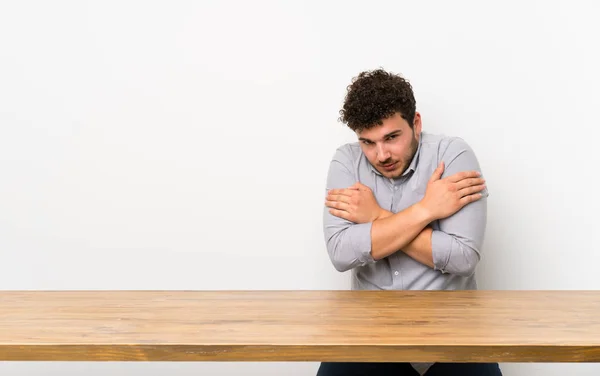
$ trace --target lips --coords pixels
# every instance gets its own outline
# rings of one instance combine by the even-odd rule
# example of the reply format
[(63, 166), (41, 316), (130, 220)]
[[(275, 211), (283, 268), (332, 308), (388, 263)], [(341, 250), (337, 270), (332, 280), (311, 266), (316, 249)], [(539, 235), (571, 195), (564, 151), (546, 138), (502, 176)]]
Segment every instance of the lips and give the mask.
[(386, 165), (382, 165), (382, 167), (386, 170), (393, 170), (396, 165), (397, 162), (394, 163)]

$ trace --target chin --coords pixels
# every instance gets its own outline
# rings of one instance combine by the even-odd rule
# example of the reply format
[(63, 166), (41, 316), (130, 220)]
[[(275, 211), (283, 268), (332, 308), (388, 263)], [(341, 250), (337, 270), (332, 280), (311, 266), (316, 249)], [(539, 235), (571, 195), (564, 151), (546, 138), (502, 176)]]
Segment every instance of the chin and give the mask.
[(382, 173), (384, 177), (392, 179), (394, 179), (398, 178), (401, 174), (399, 172), (395, 171), (391, 172), (384, 172)]
[(394, 179), (401, 177), (405, 170), (404, 166), (400, 168), (395, 170), (394, 171), (385, 173), (384, 176)]

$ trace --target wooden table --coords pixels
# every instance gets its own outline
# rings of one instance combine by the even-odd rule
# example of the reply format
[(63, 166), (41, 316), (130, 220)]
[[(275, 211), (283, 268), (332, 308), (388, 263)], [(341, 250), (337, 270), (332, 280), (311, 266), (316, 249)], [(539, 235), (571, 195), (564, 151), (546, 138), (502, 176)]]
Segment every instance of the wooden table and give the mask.
[(0, 291), (0, 360), (39, 361), (310, 361), (517, 362), (600, 362), (600, 292), (596, 291), (52, 291)]

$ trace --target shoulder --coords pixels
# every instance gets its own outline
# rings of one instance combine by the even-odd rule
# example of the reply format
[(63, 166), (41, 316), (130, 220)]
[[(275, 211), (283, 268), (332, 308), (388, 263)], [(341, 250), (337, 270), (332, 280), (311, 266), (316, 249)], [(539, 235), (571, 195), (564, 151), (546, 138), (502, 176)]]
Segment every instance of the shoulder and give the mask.
[(336, 150), (330, 162), (328, 171), (327, 184), (328, 189), (335, 188), (345, 188), (361, 180), (363, 165), (360, 161), (363, 154), (358, 143), (349, 143), (339, 146)]
[[(423, 138), (424, 143), (431, 152), (430, 157), (432, 161), (431, 167), (434, 168), (434, 164), (436, 165), (443, 161), (445, 165), (445, 169), (442, 177), (449, 176), (459, 172), (473, 170), (478, 171), (483, 174), (480, 164), (472, 148), (464, 139), (459, 137), (439, 136), (430, 136)], [(482, 193), (486, 198), (489, 193), (487, 187)]]
[(340, 163), (349, 168), (356, 164), (356, 162), (360, 160), (363, 155), (362, 151), (358, 142), (354, 142), (350, 143), (347, 143), (340, 146), (336, 149), (334, 154), (332, 158), (332, 162), (336, 162)]
[(423, 132), (421, 144), (422, 150), (422, 154), (426, 154), (439, 162), (444, 161), (445, 163), (449, 163), (461, 155), (466, 154), (465, 156), (474, 157), (474, 153), (471, 147), (463, 138), (455, 136), (450, 136), (439, 134), (432, 134)]

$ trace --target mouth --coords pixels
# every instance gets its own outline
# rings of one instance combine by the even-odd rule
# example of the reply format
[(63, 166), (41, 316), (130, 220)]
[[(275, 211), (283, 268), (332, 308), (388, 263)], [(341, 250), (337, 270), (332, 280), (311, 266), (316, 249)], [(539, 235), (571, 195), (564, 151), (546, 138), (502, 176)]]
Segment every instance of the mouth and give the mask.
[(390, 171), (394, 169), (397, 163), (398, 162), (395, 162), (390, 164), (384, 165), (382, 165), (383, 169), (387, 170), (385, 171)]

